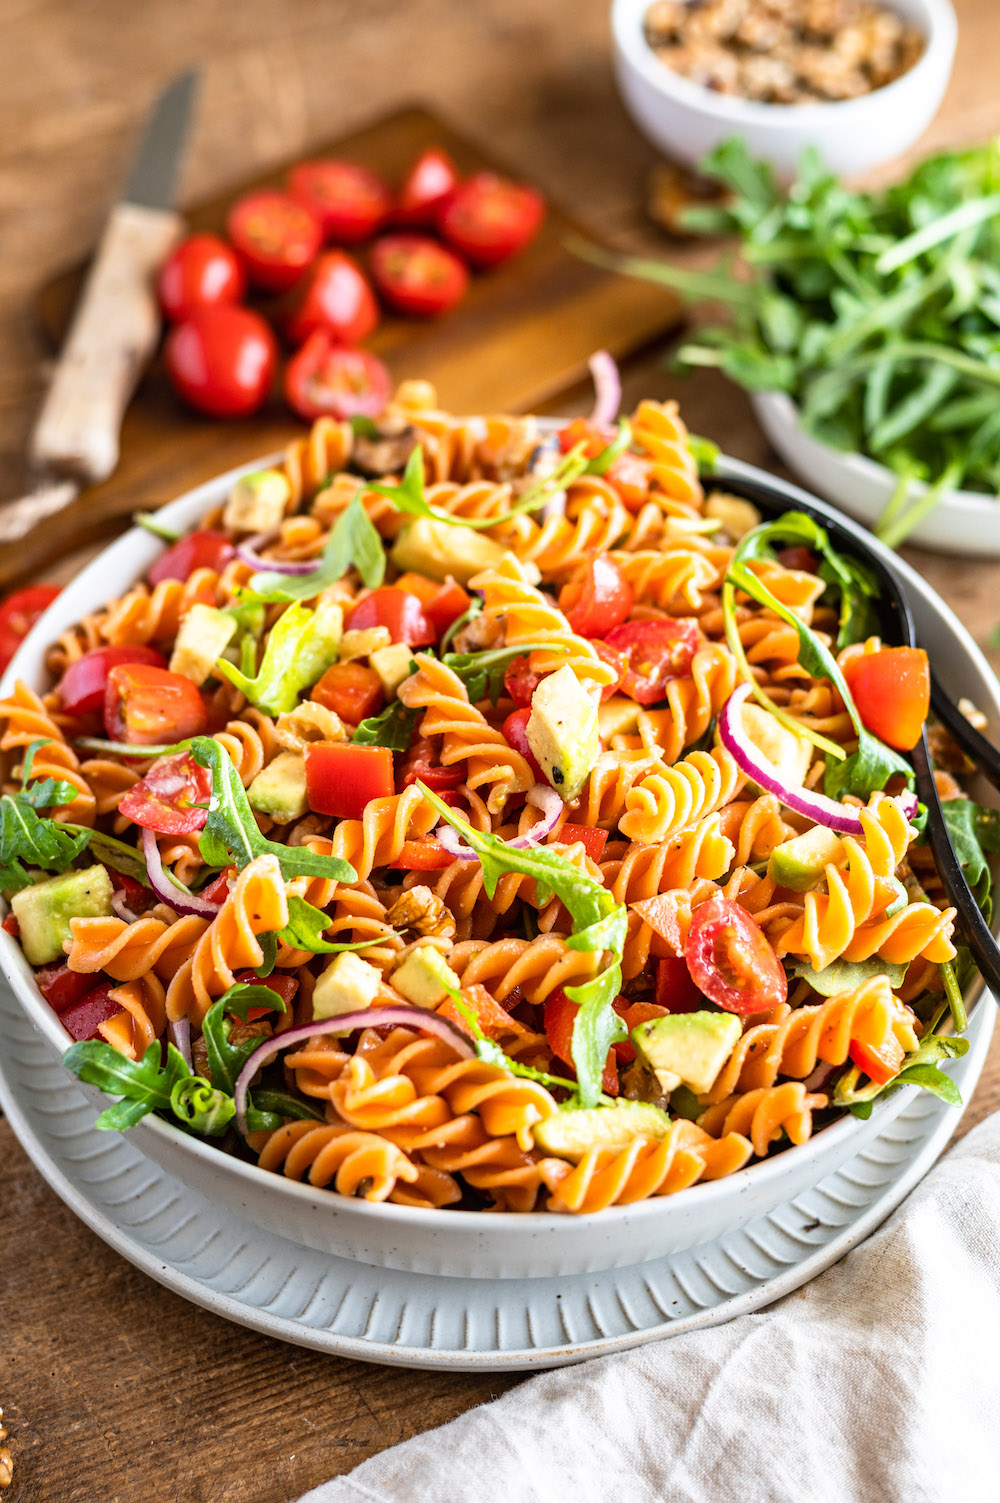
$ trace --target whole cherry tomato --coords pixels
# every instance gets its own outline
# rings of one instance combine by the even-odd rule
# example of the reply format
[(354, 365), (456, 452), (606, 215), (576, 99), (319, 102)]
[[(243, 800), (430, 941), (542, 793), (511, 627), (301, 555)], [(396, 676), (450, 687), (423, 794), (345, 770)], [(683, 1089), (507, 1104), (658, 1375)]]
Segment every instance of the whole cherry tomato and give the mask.
[(378, 175), (359, 164), (337, 159), (301, 162), (289, 173), (288, 184), (289, 192), (294, 199), (306, 206), (317, 220), (326, 239), (351, 244), (367, 240), (388, 218), (393, 207), (391, 191)]
[(918, 741), (930, 708), (930, 671), (925, 650), (906, 647), (892, 647), (854, 657), (845, 667), (844, 675), (861, 719), (867, 728), (890, 746), (901, 751), (910, 750)]
[(779, 959), (754, 918), (743, 907), (717, 894), (694, 910), (683, 951), (691, 977), (702, 993), (726, 1011), (745, 1014), (768, 1010), (784, 1002), (787, 997), (787, 977)]
[(188, 237), (171, 253), (161, 270), (158, 280), (158, 293), (161, 308), (166, 318), (175, 322), (189, 318), (201, 308), (220, 303), (238, 303), (245, 296), (246, 276), (242, 265), (231, 246), (214, 234), (201, 233)]
[(75, 718), (100, 710), (104, 702), (107, 677), (112, 668), (125, 663), (142, 663), (166, 669), (166, 659), (157, 651), (147, 646), (134, 645), (97, 648), (84, 654), (67, 668), (56, 689), (64, 712)]
[(446, 204), (439, 218), (439, 226), (446, 239), (476, 266), (491, 267), (521, 251), (537, 234), (545, 215), (544, 199), (534, 189), (488, 172), (479, 172), (459, 186)]
[(385, 364), (368, 350), (337, 345), (326, 331), (317, 329), (289, 362), (285, 374), (284, 390), (287, 401), (298, 416), (310, 422), (326, 414), (343, 421), (357, 414), (375, 417), (382, 412), (388, 400), (391, 388), (391, 379)]
[(451, 310), (463, 299), (468, 287), (469, 275), (465, 265), (452, 251), (426, 236), (411, 234), (385, 235), (376, 242), (371, 253), (372, 274), (379, 292), (392, 307), (409, 316), (429, 317), (438, 316)]
[(578, 565), (560, 592), (559, 606), (574, 633), (590, 638), (604, 638), (610, 630), (625, 621), (633, 604), (633, 591), (620, 565), (608, 553), (600, 553)]
[(261, 408), (269, 393), (277, 360), (276, 340), (268, 324), (256, 312), (234, 305), (220, 304), (201, 309), (193, 317), (175, 326), (168, 337), (165, 349), (166, 370), (178, 394), (193, 408), (214, 417), (230, 418), (249, 415)]
[(194, 761), (188, 753), (182, 752), (157, 759), (142, 778), (128, 790), (119, 802), (119, 813), (138, 825), (162, 833), (177, 834), (194, 832), (202, 829), (207, 821), (207, 808), (198, 806), (207, 804), (212, 791), (211, 772)]
[(345, 624), (349, 630), (363, 630), (381, 626), (388, 629), (392, 642), (404, 642), (411, 647), (428, 646), (437, 640), (435, 629), (428, 620), (418, 597), (394, 586), (384, 586), (372, 591), (355, 606)]
[(105, 693), (104, 712), (105, 726), (110, 739), (138, 746), (177, 742), (202, 733), (206, 727), (207, 711), (199, 690), (190, 680), (178, 674), (149, 665), (132, 663), (115, 666), (108, 673)]
[(438, 147), (431, 147), (424, 150), (414, 162), (399, 192), (393, 217), (396, 223), (414, 227), (432, 227), (438, 215), (459, 184), (458, 171), (448, 153)]
[(156, 559), (147, 572), (147, 577), (154, 585), (169, 579), (186, 580), (196, 569), (207, 568), (219, 573), (235, 555), (235, 547), (223, 533), (205, 529), (187, 534), (172, 544)]
[(59, 587), (38, 585), (26, 587), (7, 596), (0, 604), (0, 673), (7, 666), (32, 627), (60, 592)]
[(508, 744), (525, 758), (537, 781), (543, 784), (546, 780), (541, 768), (531, 749), (527, 737), (527, 725), (531, 712), (530, 705), (516, 710), (506, 717), (501, 727), (501, 731)]
[(368, 280), (354, 259), (343, 251), (335, 250), (320, 254), (295, 291), (293, 306), (284, 319), (285, 334), (292, 343), (298, 345), (317, 329), (322, 329), (338, 341), (350, 344), (361, 342), (373, 331), (379, 320), (378, 305)]
[(641, 704), (651, 704), (663, 698), (668, 680), (688, 675), (700, 641), (696, 622), (686, 619), (632, 622), (612, 628), (605, 638), (606, 644), (620, 654), (623, 660), (622, 692)]

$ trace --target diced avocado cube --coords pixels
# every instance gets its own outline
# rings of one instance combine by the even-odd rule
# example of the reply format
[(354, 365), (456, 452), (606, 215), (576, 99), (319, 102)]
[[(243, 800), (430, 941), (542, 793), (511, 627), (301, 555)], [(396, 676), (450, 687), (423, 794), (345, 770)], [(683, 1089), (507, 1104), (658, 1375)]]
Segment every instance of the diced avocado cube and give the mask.
[(643, 707), (635, 701), (623, 695), (613, 695), (600, 703), (598, 710), (599, 735), (603, 742), (607, 742), (615, 735), (625, 733), (635, 728)]
[(706, 516), (720, 522), (731, 539), (737, 541), (761, 522), (761, 513), (753, 504), (739, 497), (722, 493), (715, 493), (709, 497), (704, 508)]
[(670, 1129), (671, 1120), (664, 1111), (648, 1103), (625, 1101), (618, 1101), (611, 1107), (561, 1109), (535, 1125), (532, 1131), (536, 1146), (544, 1152), (576, 1162), (592, 1149), (618, 1149), (626, 1147), (635, 1137), (663, 1138)]
[(400, 966), (392, 973), (391, 982), (394, 988), (415, 1005), (427, 1008), (435, 1008), (452, 992), (460, 989), (460, 979), (435, 948), (428, 945), (421, 945), (410, 953)]
[(476, 572), (497, 567), (507, 552), (501, 545), (477, 530), (458, 525), (452, 525), (429, 518), (418, 518), (403, 527), (392, 549), (392, 560), (401, 572), (415, 571), (443, 583), (450, 573), (460, 585), (466, 585)]
[(335, 956), (317, 980), (312, 996), (313, 1018), (320, 1020), (371, 1007), (381, 985), (381, 974), (378, 969), (353, 952), (345, 951)]
[(370, 665), (378, 675), (386, 697), (390, 699), (394, 698), (399, 685), (411, 675), (411, 664), (414, 652), (406, 643), (397, 643), (377, 650), (370, 655), (369, 660)]
[(282, 521), (292, 493), (287, 476), (274, 468), (248, 474), (237, 481), (229, 495), (223, 514), (223, 525), (234, 530), (247, 533), (266, 532), (276, 528)]
[(112, 915), (111, 897), (114, 889), (110, 876), (103, 865), (96, 864), (84, 869), (68, 871), (38, 883), (12, 895), (10, 906), (18, 922), (20, 942), (28, 962), (36, 966), (64, 959), (64, 943), (71, 939), (70, 920), (75, 917), (98, 917)]
[(730, 1013), (705, 1011), (667, 1015), (641, 1024), (632, 1030), (631, 1038), (638, 1055), (652, 1069), (664, 1091), (669, 1093), (683, 1083), (698, 1096), (708, 1091), (741, 1036), (742, 1028), (738, 1017)]
[(200, 686), (212, 675), (217, 659), (222, 656), (236, 632), (237, 624), (233, 614), (196, 602), (187, 611), (180, 625), (169, 664), (170, 671), (182, 675)]
[(387, 627), (380, 626), (357, 630), (349, 630), (345, 632), (340, 646), (340, 661), (344, 662), (368, 656), (378, 650), (391, 645), (391, 636)]
[(600, 753), (597, 707), (571, 668), (567, 665), (541, 680), (532, 697), (531, 712), (526, 729), (529, 746), (551, 784), (567, 803), (579, 794)]
[(308, 810), (304, 755), (291, 751), (282, 751), (253, 780), (247, 790), (247, 798), (252, 808), (271, 817), (276, 823), (286, 824), (303, 816)]
[(782, 782), (789, 786), (802, 787), (813, 756), (813, 745), (806, 737), (788, 729), (779, 722), (773, 714), (757, 705), (748, 703), (742, 706), (742, 724), (746, 735), (775, 769)]
[(817, 826), (807, 832), (775, 847), (769, 859), (767, 871), (768, 878), (780, 886), (795, 891), (805, 891), (817, 885), (828, 865), (841, 866), (846, 863), (846, 852), (842, 842), (835, 832), (823, 826)]

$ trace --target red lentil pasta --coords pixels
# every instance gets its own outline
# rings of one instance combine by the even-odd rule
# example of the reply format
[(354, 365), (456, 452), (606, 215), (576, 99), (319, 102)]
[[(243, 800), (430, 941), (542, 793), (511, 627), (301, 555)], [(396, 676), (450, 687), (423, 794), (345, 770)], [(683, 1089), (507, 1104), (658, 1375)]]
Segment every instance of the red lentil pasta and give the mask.
[[(705, 485), (676, 403), (647, 401), (617, 427), (578, 420), (557, 431), (531, 417), (453, 418), (425, 382), (405, 382), (377, 424), (321, 422), (273, 468), (244, 477), (199, 528), (213, 535), (213, 567), (183, 568), (184, 544), (170, 545), (154, 570), (52, 642), (44, 694), (20, 683), (0, 705), (7, 919), (67, 1031), (69, 1068), (120, 1098), (99, 1124), (121, 1129), (151, 1110), (264, 1168), (333, 1192), (409, 1207), (578, 1214), (675, 1193), (801, 1143), (848, 1107), (862, 1109), (918, 1059), (931, 1070), (955, 1048), (937, 1028), (955, 991), (954, 922), (917, 829), (904, 758), (874, 739), (847, 685), (858, 664), (893, 665), (871, 615), (845, 640), (846, 584), (829, 585), (829, 540), (806, 518), (767, 525), (747, 502)], [(865, 736), (882, 773), (822, 795)], [(757, 785), (758, 764), (720, 735), (735, 722), (779, 787)], [(833, 666), (819, 677), (802, 665), (803, 631)]]

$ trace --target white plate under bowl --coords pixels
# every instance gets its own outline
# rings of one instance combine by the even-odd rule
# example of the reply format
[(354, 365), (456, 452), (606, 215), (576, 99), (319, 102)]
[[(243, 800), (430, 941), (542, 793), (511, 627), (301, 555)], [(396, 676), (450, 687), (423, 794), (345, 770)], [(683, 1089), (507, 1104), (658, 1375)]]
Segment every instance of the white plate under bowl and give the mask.
[[(867, 1122), (846, 1116), (813, 1135), (805, 1144), (752, 1165), (730, 1177), (664, 1197), (581, 1216), (540, 1213), (524, 1216), (429, 1210), (348, 1198), (268, 1172), (230, 1156), (152, 1115), (130, 1130), (131, 1141), (161, 1168), (213, 1202), (257, 1226), (311, 1248), (402, 1271), (453, 1277), (524, 1278), (556, 1277), (618, 1267), (693, 1247), (744, 1226), (820, 1182), (882, 1132), (907, 1103), (909, 1089), (881, 1099)], [(57, 598), (26, 639), (0, 683), (0, 693), (9, 692), (16, 677), (40, 688), (45, 684), (45, 647), (61, 632), (143, 574), (164, 546), (143, 529), (133, 529), (100, 554)], [(966, 694), (985, 711), (994, 740), (1000, 733), (1000, 687), (979, 650), (949, 609), (916, 575), (850, 523), (837, 519), (894, 567), (905, 588), (924, 644), (931, 649), (939, 674), (955, 695)], [(66, 1032), (35, 984), (33, 973), (15, 940), (0, 930), (0, 965), (27, 1014), (57, 1057), (68, 1047)], [(260, 466), (258, 461), (198, 487), (157, 513), (165, 525), (186, 529), (224, 499), (236, 475)], [(738, 461), (721, 460), (720, 479), (765, 481), (795, 506), (804, 493)], [(107, 1101), (88, 1085), (95, 1112)], [(970, 1007), (982, 988), (978, 980), (968, 994)]]
[[(94, 1130), (92, 1105), (35, 1032), (8, 989), (0, 981), (0, 1103), (36, 1167), (66, 1204), (111, 1247), (161, 1284), (213, 1313), (273, 1337), (346, 1358), (428, 1369), (538, 1369), (569, 1364), (715, 1324), (763, 1307), (812, 1279), (871, 1233), (930, 1168), (956, 1128), (960, 1114), (924, 1092), (902, 1093), (903, 1109), (892, 1123), (833, 1175), (745, 1227), (687, 1252), (611, 1272), (524, 1281), (442, 1278), (371, 1268), (296, 1245), (233, 1214), (216, 1196), (204, 1198), (142, 1156), (132, 1136)], [(984, 996), (969, 1026), (970, 1052), (947, 1067), (968, 1103), (983, 1067), (994, 1023), (994, 1004)]]
[[(754, 411), (772, 446), (805, 484), (870, 528), (876, 526), (895, 490), (899, 479), (890, 469), (863, 455), (834, 448), (809, 434), (801, 424), (796, 404), (783, 392), (759, 392), (750, 394)], [(972, 491), (944, 491), (932, 512), (907, 537), (906, 542), (952, 554), (1000, 557), (1000, 499)], [(926, 494), (927, 485), (912, 481), (908, 494), (907, 506)]]

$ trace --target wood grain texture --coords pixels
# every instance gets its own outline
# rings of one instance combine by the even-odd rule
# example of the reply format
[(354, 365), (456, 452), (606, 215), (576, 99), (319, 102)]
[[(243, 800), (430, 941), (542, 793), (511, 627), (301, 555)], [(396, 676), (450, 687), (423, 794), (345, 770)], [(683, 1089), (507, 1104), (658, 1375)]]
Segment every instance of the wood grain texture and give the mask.
[[(170, 76), (192, 60), (205, 67), (197, 131), (183, 186), (184, 202), (197, 202), (418, 96), (432, 101), (460, 130), (519, 164), (601, 236), (624, 245), (643, 245), (641, 190), (653, 154), (631, 128), (617, 100), (609, 68), (606, 0), (350, 0), (146, 0), (100, 0), (100, 4), (8, 0), (0, 26), (0, 200), (6, 212), (0, 272), (0, 496), (23, 489), (25, 440), (43, 388), (44, 348), (35, 326), (33, 299), (40, 283), (92, 246), (152, 97)], [(405, 1436), (444, 1422), (515, 1381), (489, 1376), (408, 1373), (327, 1359), (232, 1328), (162, 1290), (104, 1247), (48, 1190), (0, 1123), (0, 1285), (4, 1323), (0, 1354), (0, 1395), (18, 1468), (10, 1503), (282, 1503)], [(1000, 45), (1000, 14), (994, 0), (957, 0), (961, 34), (953, 87), (923, 146), (976, 141), (1000, 129), (1000, 106), (988, 60)], [(743, 459), (775, 467), (743, 396), (709, 372), (681, 384), (651, 355), (629, 367), (625, 397), (678, 395), (691, 424)], [(931, 557), (913, 550), (907, 556), (953, 606), (984, 647), (1000, 615), (996, 565)], [(275, 442), (249, 426), (225, 449), (215, 427), (197, 433), (197, 457), (208, 475)], [(962, 1128), (1000, 1107), (1000, 1036)], [(148, 476), (146, 502), (178, 493), (168, 456)], [(585, 409), (590, 395), (583, 388), (558, 404), (566, 412)], [(80, 559), (59, 564), (50, 577), (68, 579)]]

